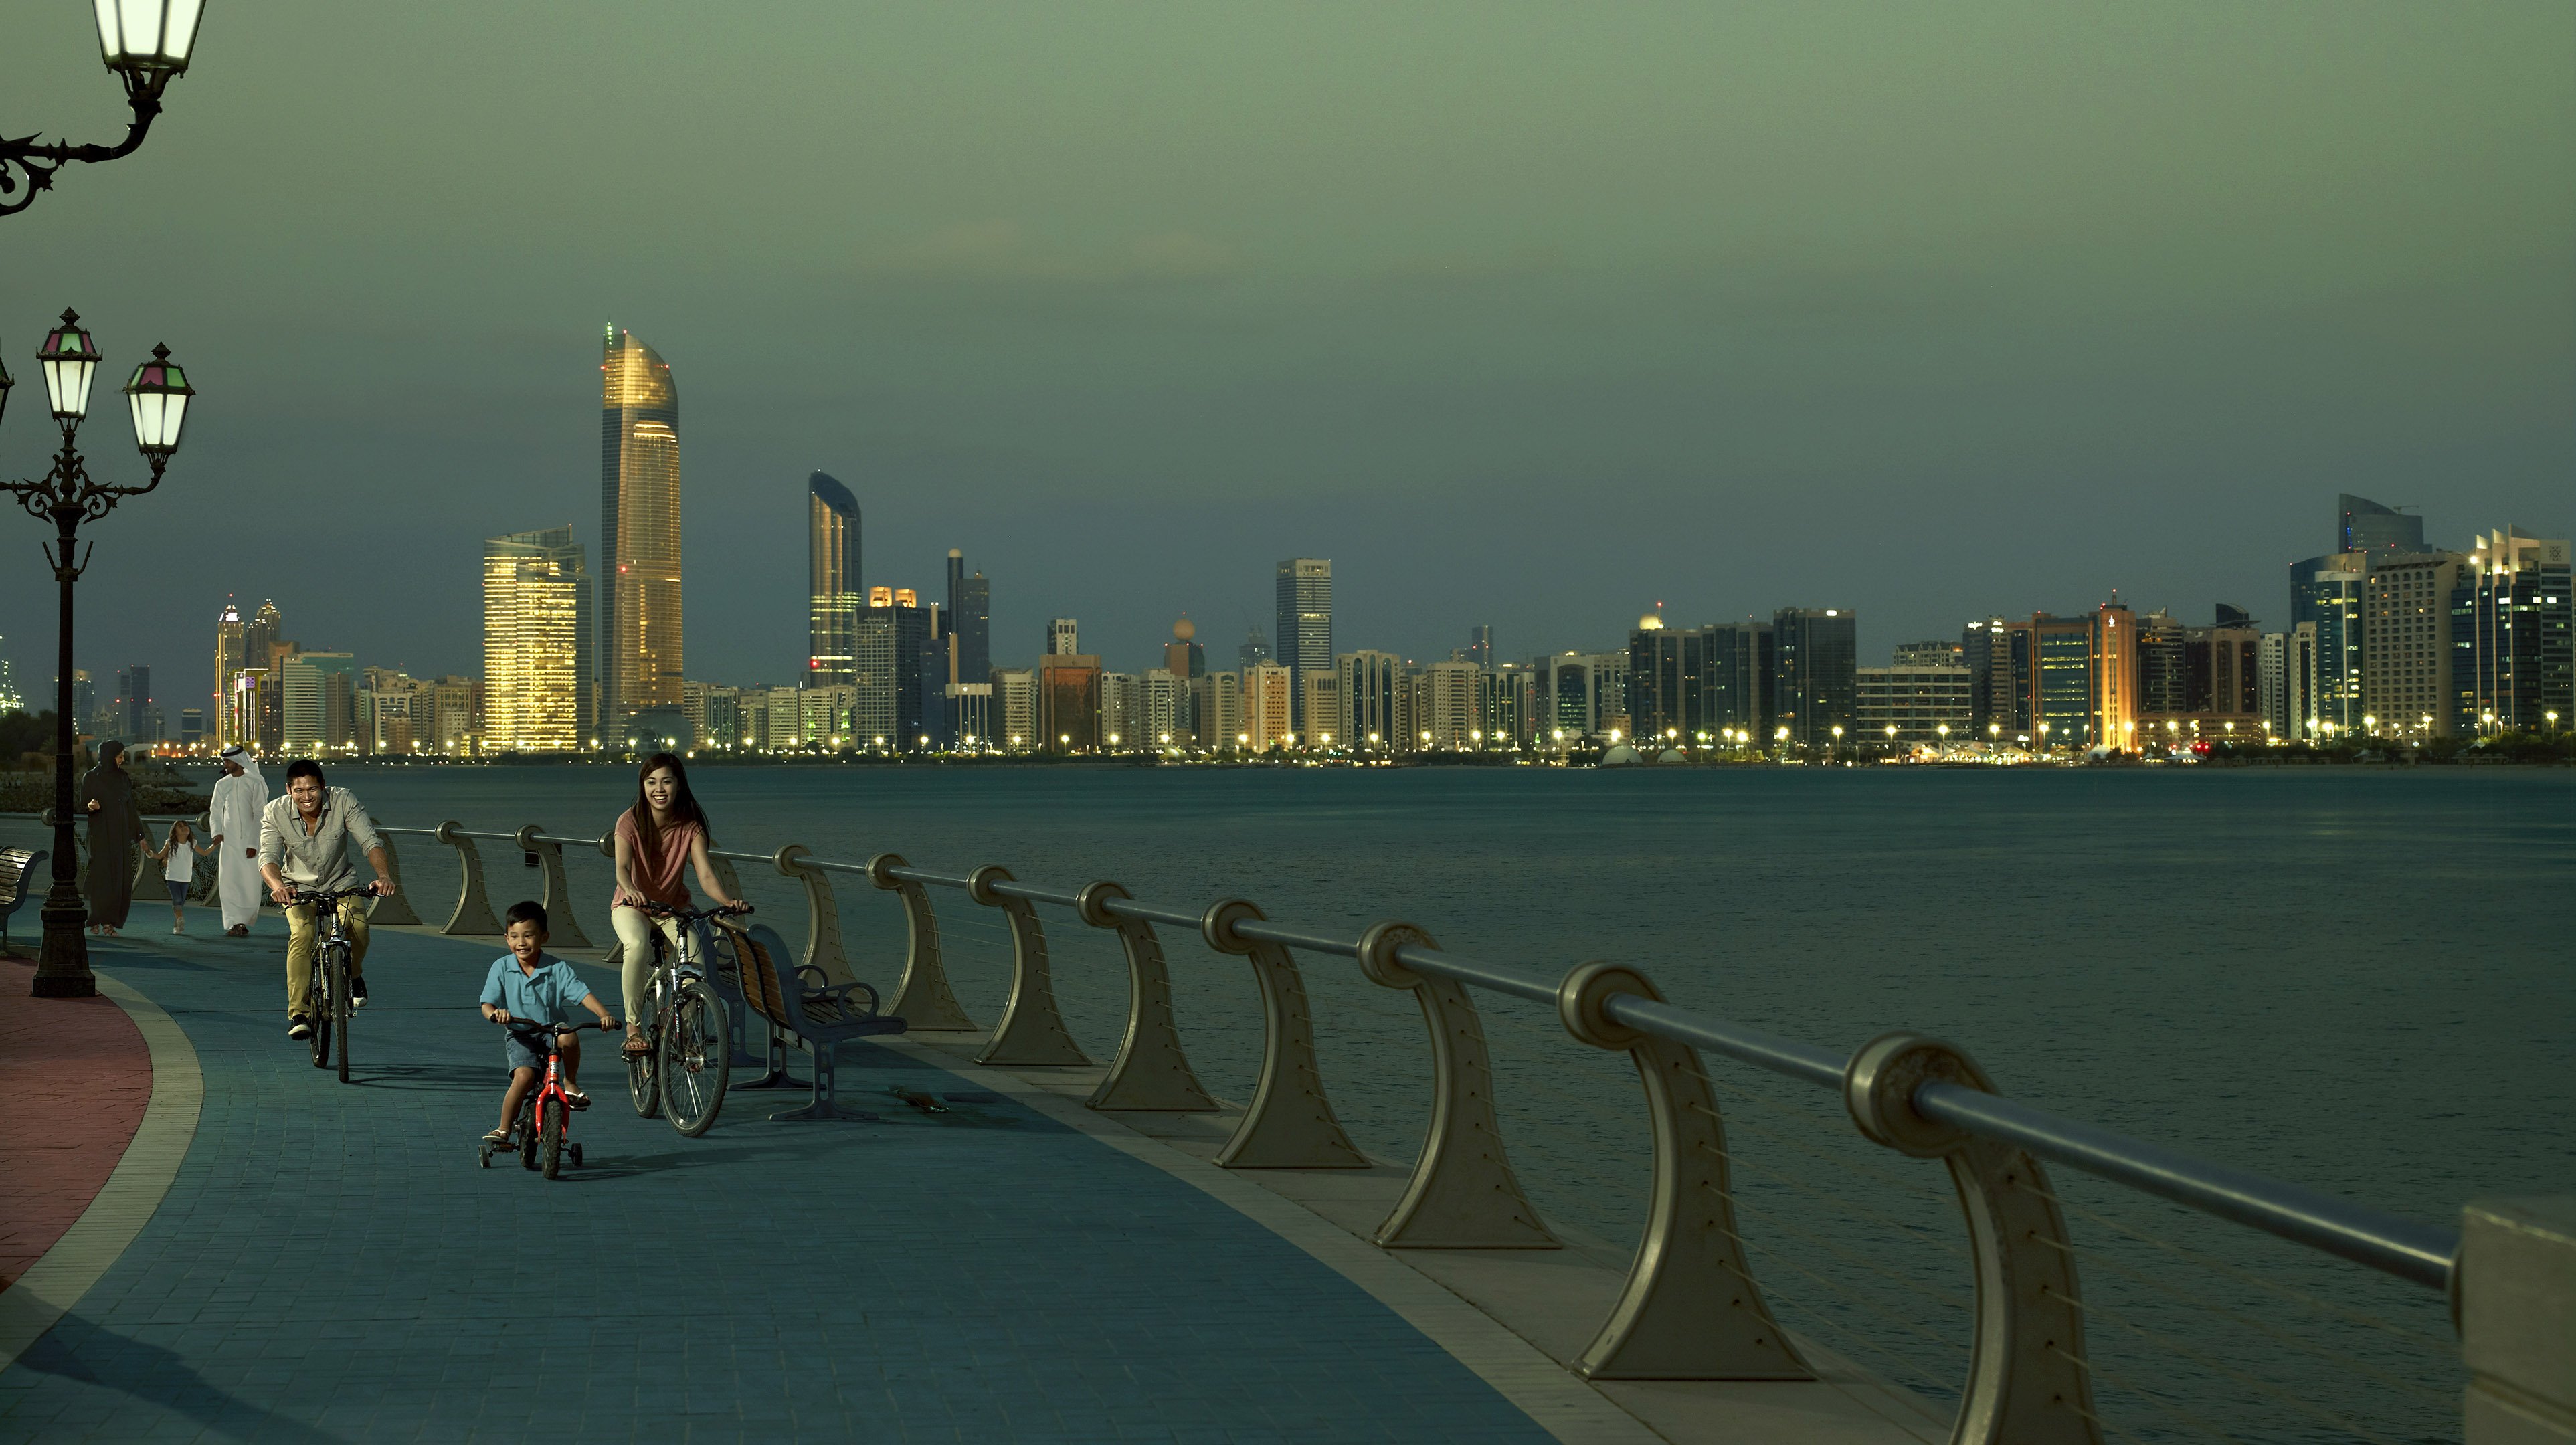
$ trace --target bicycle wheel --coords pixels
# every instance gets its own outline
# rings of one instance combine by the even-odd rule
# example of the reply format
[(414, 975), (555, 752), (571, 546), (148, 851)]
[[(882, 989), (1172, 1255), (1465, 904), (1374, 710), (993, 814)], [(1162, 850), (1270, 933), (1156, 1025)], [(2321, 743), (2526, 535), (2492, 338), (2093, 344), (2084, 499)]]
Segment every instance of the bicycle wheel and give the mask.
[(677, 1131), (689, 1137), (703, 1134), (713, 1123), (722, 1104), (729, 1076), (731, 1050), (724, 1009), (714, 995), (695, 979), (682, 982), (661, 1043), (660, 1071), (664, 1111)]
[(517, 1147), (523, 1167), (530, 1170), (539, 1169), (539, 1149), (538, 1128), (533, 1099), (521, 1106), (517, 1136)]
[(644, 1053), (625, 1055), (632, 1103), (639, 1118), (657, 1117), (661, 1109), (657, 1063), (661, 1013), (659, 981), (647, 989), (642, 1025), (643, 1035), (648, 1046)]
[(564, 1145), (565, 1111), (561, 1101), (549, 1097), (541, 1105), (541, 1118), (539, 1152), (544, 1177), (551, 1180), (559, 1176)]
[(338, 1081), (345, 1084), (349, 1081), (348, 1047), (349, 1043), (350, 998), (348, 962), (348, 945), (343, 940), (333, 946), (333, 968), (332, 1008), (336, 1036), (334, 1049), (336, 1057)]
[(332, 993), (326, 957), (316, 956), (311, 977), (312, 1011), (310, 1040), (313, 1066), (318, 1068), (328, 1067), (330, 1063), (334, 1015)]

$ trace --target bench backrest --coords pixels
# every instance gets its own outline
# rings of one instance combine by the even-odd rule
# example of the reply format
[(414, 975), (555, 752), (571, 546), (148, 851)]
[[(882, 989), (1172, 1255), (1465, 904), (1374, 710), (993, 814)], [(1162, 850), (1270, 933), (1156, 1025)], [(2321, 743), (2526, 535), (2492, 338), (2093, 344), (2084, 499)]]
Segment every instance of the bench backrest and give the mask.
[(26, 897), (25, 883), (35, 861), (44, 855), (35, 851), (18, 848), (0, 849), (0, 909), (12, 909)]
[(774, 1025), (794, 1032), (786, 996), (771, 951), (748, 931), (720, 921), (732, 945), (739, 964), (739, 984), (747, 1005)]

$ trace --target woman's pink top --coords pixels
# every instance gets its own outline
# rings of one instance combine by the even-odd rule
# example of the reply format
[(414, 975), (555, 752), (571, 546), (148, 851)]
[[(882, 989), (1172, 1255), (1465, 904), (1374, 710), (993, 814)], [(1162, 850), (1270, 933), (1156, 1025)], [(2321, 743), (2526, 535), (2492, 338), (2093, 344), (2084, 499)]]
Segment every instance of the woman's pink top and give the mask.
[(629, 875), (648, 900), (676, 908), (689, 908), (693, 900), (685, 881), (689, 871), (693, 844), (702, 831), (694, 822), (683, 822), (661, 830), (659, 858), (648, 858), (637, 827), (632, 808), (619, 816), (614, 828), (617, 836), (626, 843), (629, 855)]

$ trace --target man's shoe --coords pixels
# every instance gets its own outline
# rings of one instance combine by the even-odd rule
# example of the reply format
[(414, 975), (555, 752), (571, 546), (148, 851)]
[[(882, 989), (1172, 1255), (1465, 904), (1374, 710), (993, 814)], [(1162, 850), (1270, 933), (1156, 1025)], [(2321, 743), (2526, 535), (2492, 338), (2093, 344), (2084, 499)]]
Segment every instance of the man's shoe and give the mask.
[(363, 977), (353, 975), (349, 980), (350, 1004), (352, 1009), (363, 1008), (368, 1000), (367, 986)]
[(288, 1032), (290, 1039), (303, 1040), (311, 1037), (312, 1029), (308, 1020), (303, 1015), (291, 1016)]
[(246, 925), (236, 925), (229, 926), (225, 931), (227, 936), (234, 937), (249, 937), (249, 931)]

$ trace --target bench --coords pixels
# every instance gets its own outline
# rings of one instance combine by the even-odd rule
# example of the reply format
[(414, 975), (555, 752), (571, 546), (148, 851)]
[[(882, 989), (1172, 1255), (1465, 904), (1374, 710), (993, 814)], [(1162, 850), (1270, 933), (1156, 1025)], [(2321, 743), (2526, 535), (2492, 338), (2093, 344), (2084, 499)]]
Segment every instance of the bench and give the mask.
[(45, 850), (0, 849), (0, 956), (12, 956), (8, 938), (8, 921), (30, 895), (28, 880), (37, 876), (39, 868), (50, 856)]
[(836, 1053), (840, 1044), (859, 1037), (905, 1033), (906, 1020), (883, 1014), (877, 990), (861, 981), (833, 986), (819, 968), (804, 966), (781, 971), (776, 960), (787, 956), (784, 940), (764, 924), (745, 929), (723, 924), (739, 966), (733, 982), (743, 1007), (769, 1025), (769, 1071), (774, 1078), (785, 1073), (785, 1049), (791, 1045), (807, 1051), (812, 1061), (812, 1099), (806, 1107), (769, 1115), (773, 1121), (840, 1119), (874, 1120), (874, 1114), (840, 1111), (835, 1100)]

